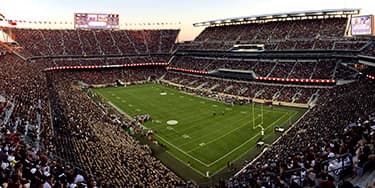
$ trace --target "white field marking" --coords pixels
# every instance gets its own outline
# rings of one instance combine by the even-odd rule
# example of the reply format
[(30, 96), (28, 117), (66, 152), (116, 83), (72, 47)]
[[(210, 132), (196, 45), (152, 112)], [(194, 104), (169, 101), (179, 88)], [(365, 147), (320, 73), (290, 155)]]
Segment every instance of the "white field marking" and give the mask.
[[(207, 165), (209, 166), (209, 167), (213, 165), (224, 158), (240, 148), (244, 145), (246, 144), (258, 136), (261, 133), (258, 133), (251, 138), (242, 144), (238, 146), (231, 151), (224, 155), (218, 159)], [(289, 114), (290, 113), (285, 113), (285, 114), (275, 121), (268, 126), (266, 127), (266, 131), (267, 130), (272, 127), (273, 127), (274, 124), (284, 117), (284, 116)]]
[(113, 93), (110, 95), (114, 96), (117, 95)]
[(174, 130), (174, 128), (169, 126), (167, 126), (166, 129), (169, 130)]
[(193, 101), (193, 99), (189, 99), (189, 101)]
[(132, 104), (128, 104), (129, 107), (133, 107), (133, 105)]
[(190, 165), (184, 161), (175, 156), (174, 154), (168, 151), (166, 152), (168, 153), (176, 159), (182, 163), (189, 167), (193, 170), (199, 174), (203, 176), (205, 176), (207, 175), (198, 170), (194, 168)]
[(192, 138), (188, 135), (185, 134), (181, 136), (185, 139), (189, 139)]
[[(208, 142), (205, 143), (208, 144), (209, 144), (216, 141), (217, 140), (221, 139), (221, 138), (226, 136), (239, 129), (245, 127), (243, 126), (248, 126), (248, 124), (246, 123), (242, 125), (234, 129), (233, 129), (226, 133), (220, 136), (215, 138), (216, 139), (211, 140)], [(189, 154), (191, 151), (195, 151), (194, 150), (199, 148), (200, 147), (196, 147), (187, 151)], [(256, 121), (259, 117), (256, 117), (258, 118), (255, 118)], [(186, 145), (186, 143), (182, 145), (180, 146)]]
[(233, 109), (231, 108), (225, 108), (225, 110), (230, 111)]
[(126, 103), (126, 101), (124, 100), (120, 101), (123, 103)]
[[(249, 164), (252, 164), (252, 162), (257, 160), (257, 159), (262, 156), (265, 151), (264, 149), (263, 151), (262, 151), (254, 158), (253, 158), (251, 162), (244, 166), (241, 170), (237, 172), (234, 176), (236, 176), (246, 168), (247, 168)], [(235, 161), (243, 157), (246, 153), (246, 152), (244, 153), (239, 156), (234, 160), (232, 161)], [(281, 136), (277, 138), (271, 145), (274, 145), (272, 144), (277, 143), (277, 140), (281, 139)], [(294, 117), (297, 113), (298, 112), (294, 112), (292, 116), (289, 117)], [(219, 170), (214, 174), (211, 175), (215, 175), (215, 174), (225, 168), (222, 168)], [(288, 128), (289, 131), (292, 128)], [(304, 116), (299, 117), (301, 118)]]
[[(209, 167), (208, 165), (200, 160), (189, 154), (184, 151), (171, 143), (166, 140), (162, 137), (158, 135), (154, 135), (170, 145), (171, 146), (187, 156), (203, 165), (207, 167)], [(177, 157), (174, 155), (173, 155), (173, 156)]]
[(218, 107), (218, 105), (212, 105), (212, 107)]
[(161, 123), (161, 121), (160, 120), (156, 120), (153, 122), (157, 123)]
[(248, 113), (246, 111), (242, 111), (239, 113), (246, 114)]
[(184, 96), (179, 96), (180, 98), (184, 98)]
[(205, 104), (205, 102), (203, 101), (199, 102), (202, 104)]
[(121, 98), (117, 96), (116, 99), (120, 99)]
[(134, 111), (140, 112), (141, 110), (142, 109), (137, 109)]
[(203, 147), (204, 145), (205, 147), (206, 143), (200, 143), (199, 146)]

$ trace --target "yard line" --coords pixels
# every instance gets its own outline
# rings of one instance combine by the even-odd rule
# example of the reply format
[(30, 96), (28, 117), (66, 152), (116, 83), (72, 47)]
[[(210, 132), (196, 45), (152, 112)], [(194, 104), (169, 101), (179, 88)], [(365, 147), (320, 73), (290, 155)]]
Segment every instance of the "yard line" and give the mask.
[[(170, 145), (182, 153), (195, 160), (203, 165), (207, 167), (209, 167), (207, 164), (198, 159), (182, 150), (176, 146), (166, 140), (162, 137), (156, 134), (154, 134), (154, 135)], [(177, 156), (176, 155), (172, 155), (175, 156), (177, 159)]]
[[(220, 139), (226, 136), (239, 129), (245, 127), (249, 123), (251, 122), (249, 122), (245, 123), (245, 124), (234, 129), (233, 129), (225, 134), (221, 135), (222, 136), (217, 137), (214, 139), (208, 142), (206, 142), (206, 146), (207, 145)], [(186, 152), (190, 153), (190, 152), (202, 147), (198, 146)], [(256, 117), (258, 118), (255, 118), (256, 121), (259, 117)]]
[[(208, 167), (212, 166), (213, 165), (224, 158), (240, 148), (244, 145), (246, 144), (258, 136), (261, 133), (258, 133), (255, 135), (250, 139), (240, 145), (218, 159), (209, 164), (208, 163)], [(273, 126), (277, 122), (284, 117), (284, 116), (290, 114), (287, 112), (277, 120), (275, 121), (266, 128), (266, 130)]]
[[(193, 140), (189, 142), (186, 142), (178, 146), (180, 147), (184, 146), (189, 145), (193, 142), (197, 142), (195, 141), (200, 140), (203, 138), (209, 138), (217, 133), (224, 132), (222, 131), (226, 129), (216, 129), (210, 132), (210, 134), (203, 135), (201, 133), (205, 128), (209, 128), (208, 126), (200, 130), (194, 129), (198, 131), (194, 132), (190, 132), (190, 135), (194, 135), (194, 133), (198, 132), (199, 135), (201, 135), (203, 136), (198, 136), (198, 138), (197, 140)], [(243, 124), (240, 122), (243, 122), (245, 119), (247, 122), (247, 117), (239, 119), (236, 120), (238, 121), (233, 122), (233, 125)], [(229, 132), (236, 128), (231, 128), (227, 130)], [(180, 134), (181, 134), (179, 130), (177, 133)], [(216, 136), (215, 138), (219, 137), (220, 136)], [(224, 127), (222, 128), (226, 128), (228, 127)], [(203, 139), (204, 141), (207, 139)], [(237, 127), (238, 129), (238, 126)]]
[(182, 160), (177, 157), (172, 153), (168, 151), (165, 152), (169, 153), (172, 157), (173, 155), (173, 158), (177, 159), (179, 161), (189, 167), (193, 170), (199, 174), (203, 176), (205, 176), (207, 175), (198, 170), (193, 167), (187, 163), (183, 160)]
[[(183, 133), (188, 130), (191, 129), (196, 129), (197, 127), (201, 127), (202, 125), (200, 124), (198, 124), (194, 126), (190, 126), (182, 129), (179, 129), (177, 133)], [(208, 117), (202, 117), (200, 118), (195, 121), (190, 122), (192, 125), (192, 123), (196, 123), (202, 120), (202, 119), (206, 119)], [(192, 112), (188, 115), (193, 114), (197, 112)], [(272, 111), (270, 111), (265, 111), (265, 113), (268, 113)], [(258, 110), (255, 110), (255, 112), (258, 112)], [(170, 136), (174, 136), (172, 135), (167, 135)], [(260, 110), (259, 111), (260, 113)]]

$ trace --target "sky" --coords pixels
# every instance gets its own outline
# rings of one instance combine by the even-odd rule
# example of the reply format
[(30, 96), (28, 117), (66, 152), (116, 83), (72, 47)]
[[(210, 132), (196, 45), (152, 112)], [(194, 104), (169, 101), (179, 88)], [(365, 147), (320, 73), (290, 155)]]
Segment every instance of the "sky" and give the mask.
[[(64, 21), (73, 22), (73, 15), (78, 12), (85, 13), (115, 13), (120, 15), (120, 26), (125, 29), (130, 28), (124, 24), (155, 23), (160, 23), (162, 22), (173, 23), (163, 27), (174, 28), (180, 28), (181, 30), (178, 40), (183, 41), (192, 40), (202, 31), (203, 27), (194, 27), (192, 23), (211, 20), (254, 15), (310, 10), (334, 9), (345, 8), (360, 8), (363, 15), (368, 14), (375, 14), (375, 0), (260, 0), (160, 0), (0, 0), (0, 13), (4, 15), (7, 19), (15, 20), (38, 21)], [(159, 28), (155, 25), (150, 27)], [(146, 27), (142, 25), (140, 27)]]

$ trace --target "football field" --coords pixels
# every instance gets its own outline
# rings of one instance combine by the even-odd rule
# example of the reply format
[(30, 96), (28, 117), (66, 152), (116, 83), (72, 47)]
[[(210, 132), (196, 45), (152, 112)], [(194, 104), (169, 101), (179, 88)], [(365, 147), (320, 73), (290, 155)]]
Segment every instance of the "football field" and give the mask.
[(281, 126), (286, 127), (301, 116), (306, 111), (303, 109), (272, 107), (256, 105), (231, 105), (184, 93), (179, 90), (156, 84), (143, 84), (124, 87), (94, 89), (94, 91), (123, 112), (133, 117), (137, 115), (145, 114), (149, 114), (152, 119), (144, 123), (145, 128), (152, 129), (156, 140), (166, 146), (167, 152), (173, 156), (187, 167), (203, 176), (212, 175), (227, 167), (227, 163), (235, 161), (252, 148), (255, 147), (258, 140), (261, 136), (261, 127), (264, 128), (265, 138), (273, 133), (275, 126)]

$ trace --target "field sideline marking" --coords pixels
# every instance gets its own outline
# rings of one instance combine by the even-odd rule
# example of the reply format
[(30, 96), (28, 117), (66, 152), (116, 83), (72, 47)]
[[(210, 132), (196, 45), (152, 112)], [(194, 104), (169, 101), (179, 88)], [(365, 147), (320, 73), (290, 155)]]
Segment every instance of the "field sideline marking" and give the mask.
[(187, 166), (199, 174), (205, 177), (206, 177), (206, 174), (205, 174), (198, 170), (193, 167), (187, 163), (185, 162), (187, 161), (182, 160), (177, 157), (172, 153), (168, 151), (165, 151), (168, 153), (174, 158)]
[[(207, 166), (207, 164), (192, 156), (188, 154), (176, 146), (172, 144), (159, 135), (154, 135), (157, 137), (158, 137), (163, 140), (170, 145), (189, 157), (193, 159), (207, 167), (209, 167), (226, 157), (232, 153), (240, 147), (252, 140), (260, 134), (261, 133), (257, 133), (257, 134), (248, 140), (244, 143), (239, 146), (238, 146), (231, 151), (226, 154), (215, 161), (211, 163)], [(280, 118), (269, 125), (266, 129), (267, 130), (272, 126), (286, 115), (289, 113), (284, 113), (284, 115), (280, 117)], [(167, 151), (169, 153), (175, 157), (178, 160), (186, 165), (187, 163), (183, 160), (179, 158), (171, 152)], [(191, 166), (187, 165), (195, 171), (204, 176), (205, 176), (202, 172), (196, 169)], [(115, 105), (114, 104), (110, 104), (114, 107), (119, 111), (126, 115), (122, 110)], [(271, 111), (279, 113), (281, 112), (277, 110), (263, 110), (267, 113), (271, 112)], [(289, 117), (294, 117), (297, 113), (298, 112), (293, 112), (293, 115)], [(216, 173), (211, 174), (211, 176), (217, 173), (220, 170), (218, 170), (214, 172)], [(243, 156), (244, 154), (240, 155)], [(237, 157), (236, 161), (238, 159)], [(202, 98), (205, 99), (207, 98)]]
[[(209, 166), (212, 166), (213, 165), (224, 158), (240, 148), (241, 147), (246, 144), (250, 141), (257, 137), (260, 133), (258, 133), (251, 138), (245, 142), (235, 148), (229, 152), (218, 159), (209, 164)], [(273, 126), (274, 124), (284, 117), (284, 116), (289, 114), (290, 113), (285, 113), (285, 114), (275, 121), (268, 126), (267, 126), (266, 130)]]
[[(207, 167), (209, 167), (213, 165), (219, 161), (226, 157), (232, 153), (237, 150), (245, 144), (246, 144), (250, 141), (257, 137), (260, 133), (258, 133), (251, 138), (242, 144), (238, 146), (229, 152), (218, 159), (214, 161), (207, 165), (207, 164), (198, 159), (184, 151), (173, 144), (169, 142), (162, 137), (156, 134), (155, 136), (158, 137), (182, 153), (193, 159)], [(284, 116), (289, 114), (290, 113), (286, 113), (277, 120), (272, 123), (268, 126), (267, 126), (266, 130), (273, 126), (273, 124), (274, 124), (284, 117)], [(172, 155), (176, 158), (179, 158), (175, 155)]]
[[(245, 124), (234, 129), (233, 129), (226, 133), (207, 142), (206, 141), (206, 145), (207, 145), (228, 135), (237, 130), (242, 128), (246, 126), (248, 122), (245, 123)], [(202, 147), (200, 146), (198, 146), (194, 148), (189, 150), (189, 151), (186, 152), (190, 153), (192, 151), (196, 150), (197, 149)], [(256, 121), (259, 117), (256, 117), (258, 118), (255, 118)]]
[[(202, 126), (197, 124), (196, 126), (191, 126), (186, 128), (180, 129), (177, 131), (176, 131), (178, 134), (183, 133), (187, 130), (197, 128), (195, 127), (200, 127)], [(268, 113), (273, 111), (266, 111), (265, 109), (265, 113)], [(165, 136), (172, 136), (175, 134), (168, 135), (168, 134)], [(194, 121), (190, 123), (195, 123), (199, 121)], [(278, 112), (276, 113), (285, 113), (280, 111)], [(205, 119), (205, 117), (202, 117), (202, 119)], [(247, 117), (247, 115), (243, 115), (246, 117)], [(258, 110), (255, 110), (256, 113)], [(258, 118), (257, 116), (256, 120)], [(260, 110), (259, 111), (260, 113)]]
[[(245, 120), (247, 123), (247, 117), (243, 117), (245, 118), (238, 119), (236, 119), (241, 121), (234, 121), (232, 122), (236, 122), (232, 124), (237, 125), (236, 127), (231, 127), (233, 128), (228, 129), (228, 126), (223, 128), (227, 128), (228, 130), (227, 131), (223, 131), (223, 129), (219, 129), (211, 130), (213, 131), (208, 134), (202, 135), (201, 136), (201, 131), (198, 131), (200, 134), (198, 139), (206, 138), (202, 140), (206, 141), (207, 140), (209, 142), (213, 134), (214, 136), (216, 133), (225, 132), (221, 134), (212, 139), (216, 139), (217, 137), (221, 137), (222, 135), (232, 131), (235, 129), (236, 129), (240, 128), (244, 126), (243, 121)], [(196, 140), (192, 140), (192, 141), (184, 143), (178, 146), (178, 147), (182, 147), (188, 145), (193, 145), (192, 143), (196, 142)], [(191, 135), (194, 135), (195, 132), (191, 132)], [(178, 132), (176, 133), (180, 134), (180, 132)]]
[[(192, 156), (176, 146), (166, 140), (162, 137), (156, 134), (155, 135), (155, 136), (160, 138), (161, 139), (165, 142), (167, 143), (182, 153), (193, 159), (207, 167), (209, 167), (207, 164), (198, 159), (193, 156)], [(174, 157), (179, 158), (175, 155), (172, 156), (176, 156)]]

